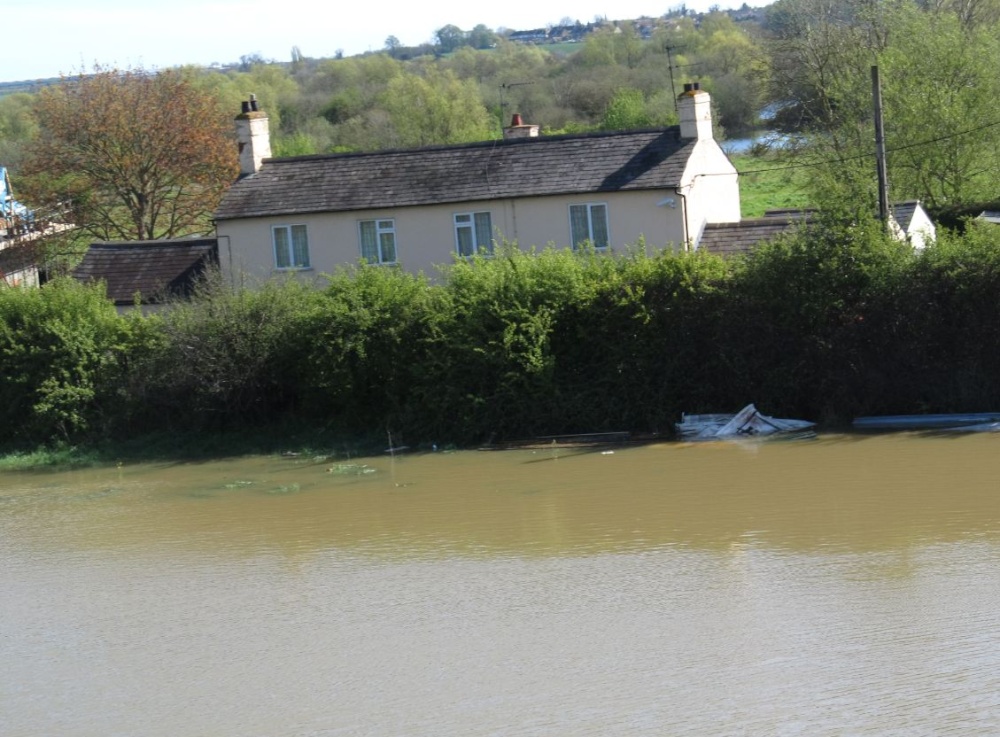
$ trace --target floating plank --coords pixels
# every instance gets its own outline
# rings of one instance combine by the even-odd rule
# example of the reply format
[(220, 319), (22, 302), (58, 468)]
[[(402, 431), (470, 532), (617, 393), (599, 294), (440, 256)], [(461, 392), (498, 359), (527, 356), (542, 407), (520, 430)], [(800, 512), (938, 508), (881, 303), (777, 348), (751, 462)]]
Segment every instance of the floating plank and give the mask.
[(914, 430), (960, 428), (965, 426), (986, 425), (991, 423), (1000, 422), (1000, 412), (986, 412), (980, 413), (921, 414), (909, 415), (894, 415), (858, 417), (853, 420), (852, 425), (855, 429), (886, 430)]

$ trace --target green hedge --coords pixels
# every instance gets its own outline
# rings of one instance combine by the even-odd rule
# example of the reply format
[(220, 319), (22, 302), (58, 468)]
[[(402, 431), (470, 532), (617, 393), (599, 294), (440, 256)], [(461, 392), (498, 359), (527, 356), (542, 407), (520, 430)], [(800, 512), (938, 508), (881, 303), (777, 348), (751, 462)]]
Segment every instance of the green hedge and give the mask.
[(0, 288), (1, 442), (92, 441), (147, 433), (245, 430), (294, 425), (347, 436), (392, 438), (393, 442), (474, 444), (485, 440), (613, 430), (668, 432), (682, 412), (732, 411), (751, 401), (769, 413), (839, 424), (858, 414), (985, 410), (1000, 408), (1000, 227), (970, 227), (961, 234), (942, 233), (937, 244), (918, 254), (883, 235), (876, 223), (812, 222), (741, 260), (724, 261), (704, 254), (645, 253), (644, 244), (619, 257), (554, 250), (527, 252), (505, 245), (493, 258), (455, 262), (437, 283), (393, 269), (366, 266), (341, 270), (320, 290), (288, 280), (235, 291), (214, 277), (193, 298), (158, 314), (118, 316), (100, 289), (60, 279), (40, 289)]

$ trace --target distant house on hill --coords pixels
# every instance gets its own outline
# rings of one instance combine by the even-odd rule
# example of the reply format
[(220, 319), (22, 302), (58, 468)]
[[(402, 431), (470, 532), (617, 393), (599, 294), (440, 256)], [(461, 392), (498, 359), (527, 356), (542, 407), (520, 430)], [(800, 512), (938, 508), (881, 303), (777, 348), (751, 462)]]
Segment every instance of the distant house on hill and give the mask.
[(516, 31), (511, 31), (506, 38), (511, 41), (521, 43), (537, 44), (546, 42), (549, 38), (549, 33), (547, 29), (536, 29)]
[(619, 251), (643, 239), (649, 247), (697, 248), (707, 224), (740, 221), (738, 173), (712, 136), (710, 96), (693, 83), (679, 97), (681, 125), (664, 129), (583, 135), (539, 136), (538, 126), (523, 124), (517, 115), (501, 140), (470, 144), (355, 154), (271, 158), (266, 116), (248, 103), (236, 120), (243, 173), (228, 191), (215, 214), (218, 238), (227, 245), (222, 267), (263, 277), (290, 272), (323, 273), (363, 259), (370, 264), (392, 265), (426, 273), (457, 258), (492, 253), (496, 244), (507, 240), (525, 248), (535, 246), (580, 247), (587, 243), (601, 251)]
[(155, 310), (170, 300), (191, 295), (197, 280), (218, 263), (218, 247), (216, 238), (184, 238), (172, 240), (107, 242), (96, 242), (91, 245), (80, 263), (72, 272), (73, 278), (86, 283), (101, 281), (106, 284), (107, 295), (121, 312), (134, 307), (137, 299), (145, 310)]

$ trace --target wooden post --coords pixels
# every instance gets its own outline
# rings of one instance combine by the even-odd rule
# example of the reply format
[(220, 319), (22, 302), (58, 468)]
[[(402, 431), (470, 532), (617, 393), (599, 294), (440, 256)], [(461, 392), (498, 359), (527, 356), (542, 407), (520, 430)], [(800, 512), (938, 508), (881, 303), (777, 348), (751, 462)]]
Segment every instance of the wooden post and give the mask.
[(878, 67), (873, 65), (871, 69), (875, 132), (876, 155), (878, 182), (879, 217), (887, 229), (889, 225), (889, 210), (888, 187), (882, 106), (881, 91)]

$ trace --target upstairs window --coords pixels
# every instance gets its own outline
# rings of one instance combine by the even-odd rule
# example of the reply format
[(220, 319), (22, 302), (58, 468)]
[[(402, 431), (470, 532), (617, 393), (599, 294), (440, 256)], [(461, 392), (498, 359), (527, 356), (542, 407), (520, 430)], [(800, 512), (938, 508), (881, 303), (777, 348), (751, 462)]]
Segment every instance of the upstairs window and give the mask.
[(277, 269), (309, 269), (310, 265), (307, 230), (305, 225), (291, 225), (273, 226), (272, 231), (275, 265)]
[(390, 219), (359, 221), (360, 245), (361, 256), (368, 264), (395, 264), (397, 260), (394, 220)]
[(470, 257), (477, 254), (491, 255), (493, 251), (491, 216), (490, 212), (459, 213), (454, 215), (454, 221), (457, 253), (463, 257)]
[(607, 210), (606, 204), (600, 203), (589, 203), (577, 205), (570, 205), (571, 240), (574, 249), (580, 248), (583, 244), (588, 242), (598, 249), (606, 249), (609, 245)]

